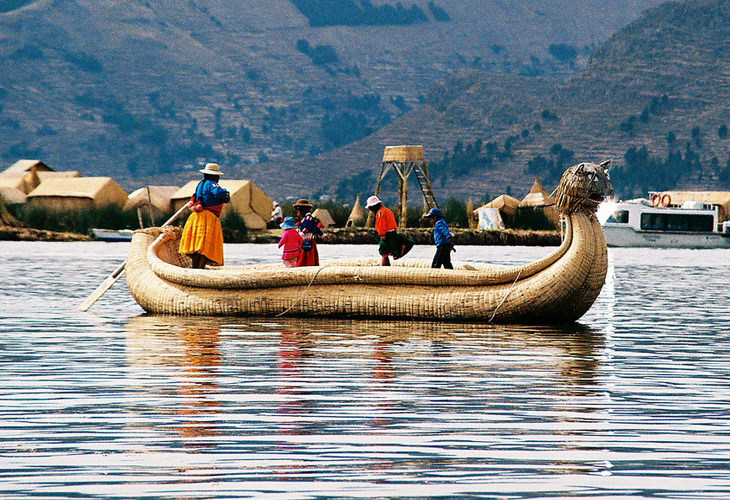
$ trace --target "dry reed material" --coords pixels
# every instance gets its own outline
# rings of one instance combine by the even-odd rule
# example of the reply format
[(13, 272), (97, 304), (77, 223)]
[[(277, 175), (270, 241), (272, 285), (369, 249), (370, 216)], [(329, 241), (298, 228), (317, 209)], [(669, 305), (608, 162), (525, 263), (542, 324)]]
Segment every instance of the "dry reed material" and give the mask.
[[(131, 292), (144, 309), (154, 313), (184, 315), (226, 315), (275, 316), (284, 313), (295, 316), (365, 317), (442, 320), (549, 323), (571, 322), (582, 316), (594, 302), (604, 283), (607, 266), (606, 246), (602, 230), (593, 212), (567, 200), (574, 211), (567, 213), (565, 237), (560, 247), (546, 257), (522, 266), (498, 266), (479, 264), (456, 264), (454, 270), (431, 269), (429, 261), (406, 259), (389, 268), (379, 267), (377, 259), (345, 260), (332, 262), (318, 267), (288, 269), (278, 265), (231, 267), (207, 270), (189, 269), (189, 260), (177, 252), (179, 229), (171, 228), (140, 231), (135, 234), (127, 264), (127, 279)], [(587, 188), (587, 201), (597, 196)], [(586, 181), (590, 177), (575, 173)], [(600, 169), (594, 169), (595, 175), (600, 176)]]
[(386, 146), (384, 151), (383, 162), (403, 162), (424, 161), (425, 157), (422, 146), (418, 145), (401, 145), (399, 146)]
[(605, 169), (611, 161), (606, 161), (598, 165), (582, 163), (569, 168), (564, 172), (559, 185), (556, 206), (561, 215), (579, 212), (590, 214), (595, 213), (599, 203), (607, 196), (613, 194), (613, 189)]
[[(345, 317), (383, 317), (455, 320), (487, 320), (494, 314), (494, 321), (572, 321), (584, 313), (600, 291), (605, 275), (605, 246), (596, 256), (595, 247), (599, 247), (603, 237), (602, 229), (587, 216), (575, 215), (562, 246), (544, 259), (519, 267), (505, 267), (481, 265), (458, 265), (453, 272), (431, 269), (426, 261), (408, 260), (388, 269), (377, 265), (377, 260), (343, 261), (318, 268), (286, 269), (278, 265), (210, 270), (184, 269), (189, 263), (176, 252), (177, 235), (171, 231), (157, 237), (141, 232), (135, 234), (127, 267), (127, 280), (135, 298), (148, 312), (189, 315), (276, 315), (288, 309), (292, 315), (321, 315)], [(303, 293), (313, 280), (315, 285)], [(573, 236), (574, 224), (578, 238)]]

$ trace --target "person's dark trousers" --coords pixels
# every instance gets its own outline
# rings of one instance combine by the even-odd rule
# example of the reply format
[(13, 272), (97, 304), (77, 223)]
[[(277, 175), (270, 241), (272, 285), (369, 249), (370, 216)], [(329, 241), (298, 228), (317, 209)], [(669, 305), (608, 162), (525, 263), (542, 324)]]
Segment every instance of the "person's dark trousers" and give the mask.
[(437, 250), (432, 263), (432, 268), (438, 268), (443, 267), (447, 269), (453, 269), (453, 266), (451, 262), (451, 245), (445, 245), (437, 246)]

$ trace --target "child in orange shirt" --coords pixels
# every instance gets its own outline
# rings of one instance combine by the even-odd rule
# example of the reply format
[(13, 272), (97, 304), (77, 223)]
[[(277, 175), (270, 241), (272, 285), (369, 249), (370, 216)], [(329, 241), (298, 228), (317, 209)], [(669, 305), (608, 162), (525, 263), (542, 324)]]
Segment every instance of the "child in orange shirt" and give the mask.
[(382, 204), (381, 200), (376, 196), (372, 196), (367, 199), (366, 207), (375, 214), (376, 221), (375, 226), (376, 230), (381, 237), (379, 245), (379, 252), (382, 258), (381, 263), (382, 266), (390, 266), (389, 256), (393, 255), (394, 259), (400, 258), (409, 252), (413, 246), (415, 242), (397, 233), (397, 224), (393, 212)]

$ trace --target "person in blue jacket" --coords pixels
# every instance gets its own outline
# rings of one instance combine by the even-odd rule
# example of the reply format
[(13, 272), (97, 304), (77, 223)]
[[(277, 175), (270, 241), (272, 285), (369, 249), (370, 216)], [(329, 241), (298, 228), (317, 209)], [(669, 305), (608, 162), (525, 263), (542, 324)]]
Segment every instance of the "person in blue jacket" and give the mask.
[(204, 174), (204, 179), (198, 184), (188, 205), (193, 213), (188, 217), (183, 230), (180, 242), (179, 252), (188, 255), (192, 260), (192, 268), (203, 269), (208, 264), (222, 266), (224, 262), (223, 251), (223, 236), (220, 218), (224, 203), (230, 202), (230, 193), (218, 184), (219, 179), (222, 173), (218, 164), (208, 163), (200, 172)]
[(434, 225), (434, 241), (437, 247), (436, 253), (432, 262), (432, 268), (439, 268), (443, 266), (446, 269), (453, 269), (450, 252), (455, 251), (453, 237), (440, 209), (438, 208), (432, 208), (425, 216), (431, 220)]

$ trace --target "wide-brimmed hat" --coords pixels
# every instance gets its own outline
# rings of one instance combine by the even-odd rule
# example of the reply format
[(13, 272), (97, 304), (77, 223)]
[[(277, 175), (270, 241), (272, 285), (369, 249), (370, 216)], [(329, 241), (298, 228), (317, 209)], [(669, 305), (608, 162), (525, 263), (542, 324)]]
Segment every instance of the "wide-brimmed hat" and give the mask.
[(282, 223), (280, 225), (281, 228), (286, 230), (287, 229), (296, 229), (296, 222), (294, 218), (295, 217), (286, 217)]
[(439, 218), (443, 217), (442, 211), (438, 208), (433, 208), (424, 216), (427, 217), (439, 217)]
[(206, 174), (208, 174), (222, 176), (223, 174), (220, 169), (219, 165), (215, 163), (207, 163), (204, 169), (200, 169), (199, 172)]
[(313, 207), (313, 206), (309, 200), (305, 199), (300, 199), (295, 203), (294, 202), (293, 207)]
[(382, 203), (382, 201), (376, 196), (370, 196), (367, 200), (366, 204), (366, 208), (368, 209)]

